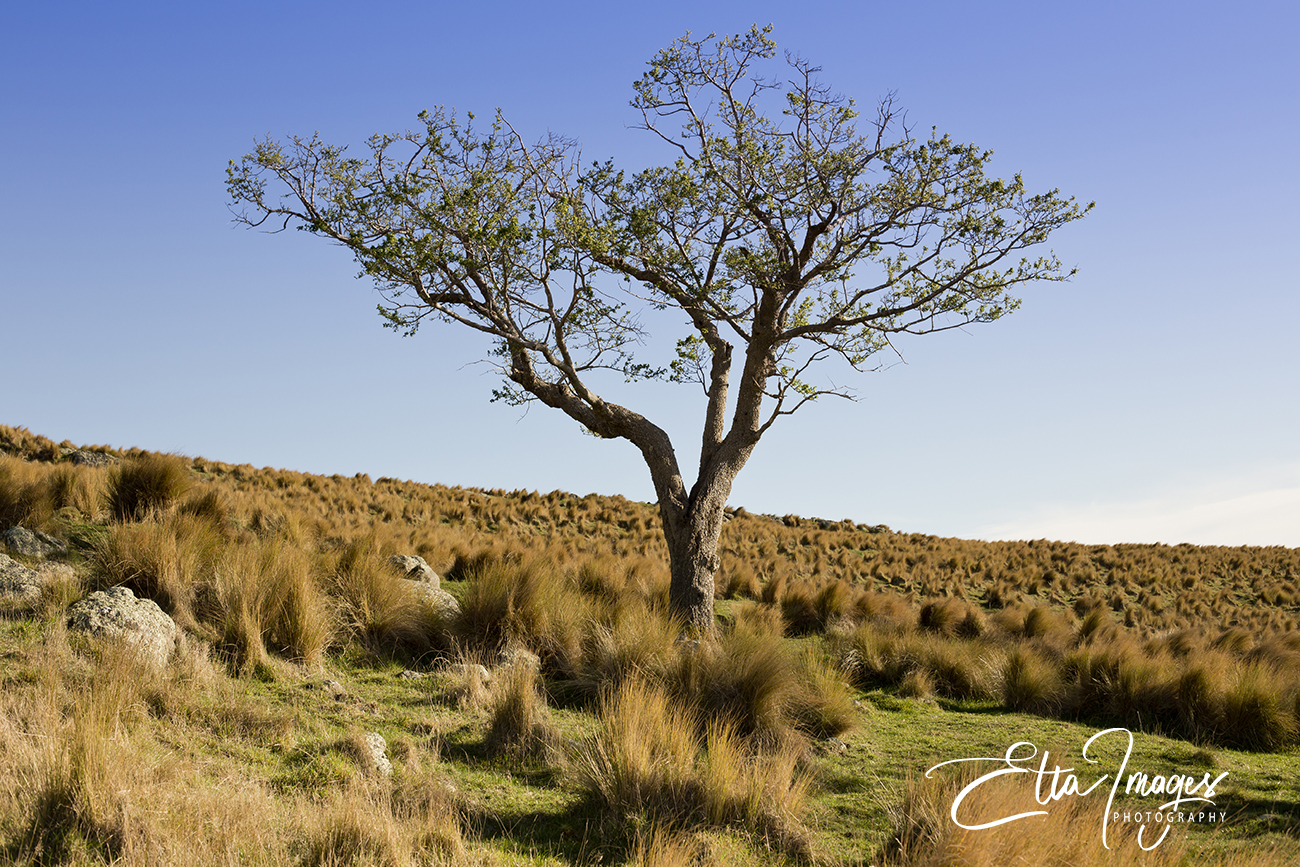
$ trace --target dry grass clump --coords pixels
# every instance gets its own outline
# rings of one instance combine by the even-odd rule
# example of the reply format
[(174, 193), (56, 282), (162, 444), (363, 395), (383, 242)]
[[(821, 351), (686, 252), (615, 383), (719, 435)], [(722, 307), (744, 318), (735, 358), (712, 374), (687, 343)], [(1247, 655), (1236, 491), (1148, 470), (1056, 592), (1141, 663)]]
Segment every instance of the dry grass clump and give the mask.
[(183, 514), (204, 519), (227, 539), (231, 536), (232, 510), (227, 496), (217, 489), (210, 489), (205, 492), (192, 497), (183, 503), (178, 510)]
[(1075, 643), (1080, 645), (1092, 643), (1105, 643), (1120, 638), (1121, 632), (1119, 625), (1113, 622), (1105, 610), (1100, 607), (1089, 607), (1082, 616), (1075, 634)]
[(789, 711), (796, 728), (820, 739), (837, 736), (851, 729), (856, 725), (857, 711), (853, 694), (841, 669), (821, 651), (806, 647), (800, 662), (802, 686)]
[(18, 525), (33, 529), (48, 531), (58, 529), (54, 518), (61, 510), (70, 509), (78, 516), (92, 518), (98, 513), (103, 496), (105, 469), (58, 464), (34, 463), (9, 456), (0, 456), (0, 527), (7, 528)]
[(638, 829), (629, 861), (630, 867), (694, 867), (699, 863), (700, 853), (700, 846), (689, 834), (652, 825), (647, 829)]
[(391, 800), (393, 816), (402, 823), (417, 859), (416, 863), (456, 865), (466, 863), (466, 851), (463, 812), (453, 788), (435, 774), (425, 773), (400, 782), (394, 789)]
[(1255, 663), (1238, 669), (1220, 701), (1222, 724), (1215, 741), (1251, 750), (1274, 751), (1294, 745), (1300, 732), (1296, 714), (1300, 706), (1300, 692), (1297, 687), (1295, 670), (1284, 674), (1268, 666)]
[(1019, 646), (1012, 649), (1006, 659), (1002, 673), (1001, 698), (1003, 705), (1011, 709), (1044, 715), (1050, 715), (1060, 710), (1064, 689), (1056, 666), (1044, 659), (1031, 647)]
[(520, 645), (538, 654), (546, 671), (573, 675), (578, 669), (584, 633), (593, 619), (593, 608), (579, 590), (574, 578), (546, 559), (486, 558), (483, 562), (466, 574), (467, 588), (461, 602), (462, 611), (458, 625), (460, 639), (466, 645), (492, 656), (510, 644)]
[(1074, 867), (1111, 867), (1118, 863), (1164, 867), (1179, 867), (1191, 863), (1226, 867), (1280, 867), (1291, 862), (1281, 854), (1269, 851), (1211, 856), (1192, 851), (1185, 837), (1173, 830), (1158, 846), (1146, 851), (1165, 829), (1157, 824), (1147, 829), (1139, 842), (1139, 823), (1110, 822), (1107, 831), (1107, 848), (1102, 846), (1098, 808), (1087, 798), (1069, 798), (1045, 807), (1035, 800), (1034, 783), (1019, 776), (1006, 776), (984, 783), (962, 802), (960, 816), (964, 825), (975, 826), (1024, 812), (1046, 810), (1049, 815), (1032, 817), (989, 828), (970, 831), (955, 824), (950, 816), (953, 800), (975, 774), (944, 767), (929, 778), (909, 778), (900, 801), (892, 810), (893, 826), (889, 840), (871, 861), (889, 867), (1001, 867), (1008, 864), (1067, 865)]
[(309, 557), (299, 549), (280, 541), (230, 546), (225, 552), (217, 568), (214, 595), (219, 607), (213, 614), (220, 625), (221, 645), (238, 671), (249, 672), (264, 664), (268, 650), (294, 662), (317, 663), (335, 635), (335, 620), (330, 602), (314, 577)]
[[(1013, 605), (999, 611), (987, 621), (966, 602), (951, 598), (924, 603), (913, 627), (891, 621), (865, 621), (854, 629), (838, 631), (829, 638), (839, 665), (860, 689), (893, 688), (906, 697), (942, 696), (957, 699), (999, 699), (1008, 709), (1079, 719), (1187, 738), (1196, 742), (1261, 750), (1283, 750), (1300, 741), (1300, 635), (1276, 632), (1260, 640), (1241, 629), (1224, 630), (1214, 637), (1186, 629), (1140, 641), (1138, 631), (1120, 626), (1101, 608), (1087, 604), (1076, 628), (1062, 612), (1046, 606)], [(744, 623), (760, 623), (755, 612), (745, 611)], [(793, 598), (788, 586), (783, 599)]]
[(208, 521), (182, 514), (153, 514), (141, 521), (114, 525), (95, 547), (93, 557), (97, 570), (97, 584), (102, 587), (123, 585), (130, 588), (139, 597), (152, 599), (186, 629), (196, 629), (194, 606), (199, 588), (213, 584), (212, 568), (222, 551), (222, 540)]
[(995, 644), (978, 642), (970, 639), (946, 638), (941, 635), (879, 629), (868, 622), (850, 633), (836, 637), (833, 644), (840, 665), (854, 683), (864, 689), (901, 686), (906, 683), (908, 692), (918, 696), (935, 694), (958, 699), (995, 697), (997, 687), (995, 670), (1004, 651)]
[(923, 630), (950, 636), (977, 637), (985, 631), (984, 619), (978, 608), (964, 599), (956, 597), (949, 597), (937, 600), (930, 600), (921, 606), (918, 617), (918, 625)]
[(545, 698), (541, 688), (540, 674), (533, 667), (520, 662), (502, 668), (494, 682), (493, 697), (486, 747), (490, 755), (507, 755), (522, 759), (544, 759), (555, 752), (560, 740), (559, 732), (550, 718)]
[(86, 595), (86, 586), (81, 574), (66, 564), (47, 564), (42, 568), (45, 578), (41, 591), (41, 600), (35, 608), (34, 615), (44, 620), (60, 615), (71, 605)]
[[(53, 864), (84, 858), (146, 862), (155, 850), (147, 808), (131, 794), (137, 785), (139, 759), (133, 746), (120, 734), (132, 716), (140, 715), (139, 702), (159, 688), (156, 671), (130, 648), (110, 647), (101, 650), (81, 688), (44, 694), (43, 702), (26, 709), (28, 731), (7, 730), (5, 751), (21, 769), (24, 825), (5, 853), (15, 860), (36, 864)], [(71, 655), (64, 644), (45, 660), (47, 677), (58, 678), (52, 667), (68, 665)]]
[(732, 599), (740, 597), (757, 600), (762, 594), (762, 583), (752, 567), (746, 560), (726, 563), (717, 576), (717, 595), (724, 599)]
[(309, 557), (302, 549), (278, 541), (262, 542), (254, 539), (235, 544), (223, 538), (207, 518), (183, 510), (152, 514), (141, 521), (114, 525), (93, 551), (97, 586), (129, 586), (139, 597), (153, 599), (184, 628), (207, 638), (216, 638), (239, 670), (248, 671), (265, 662), (268, 650), (297, 661), (316, 662), (330, 641), (334, 630), (330, 604), (314, 578)]
[(82, 517), (93, 518), (99, 513), (106, 494), (107, 472), (104, 468), (82, 467), (63, 464), (54, 466), (47, 478), (47, 485), (52, 506), (55, 510), (72, 509)]
[(125, 462), (110, 473), (106, 493), (110, 513), (119, 521), (137, 520), (153, 509), (161, 509), (183, 496), (192, 487), (193, 477), (188, 460), (176, 455), (148, 453)]
[(632, 679), (656, 683), (709, 719), (726, 719), (743, 737), (769, 744), (785, 740), (795, 729), (821, 738), (843, 732), (854, 722), (852, 699), (841, 673), (817, 654), (798, 655), (783, 643), (779, 622), (762, 631), (738, 627), (701, 642), (684, 640), (680, 624), (669, 617), (658, 600), (657, 582), (639, 580), (649, 570), (618, 570), (601, 561), (583, 561), (568, 571), (548, 560), (483, 557), (469, 573), (458, 626), (462, 645), (472, 654), (491, 659), (510, 644), (537, 652), (553, 692), (566, 700), (587, 701)]
[(785, 627), (784, 619), (779, 609), (773, 606), (754, 602), (744, 602), (732, 608), (732, 622), (731, 627), (734, 631), (783, 636)]
[(590, 622), (582, 643), (581, 664), (573, 679), (560, 685), (564, 692), (578, 698), (595, 698), (603, 689), (616, 688), (627, 680), (636, 678), (664, 682), (677, 664), (684, 646), (679, 640), (682, 632), (680, 623), (660, 612), (641, 604), (626, 604), (617, 608), (619, 615), (615, 623)]
[[(27, 461), (53, 461), (59, 456), (61, 449), (60, 445), (46, 437), (33, 433), (25, 427), (11, 427), (7, 425), (0, 425), (0, 455), (13, 455)], [(65, 441), (64, 445), (71, 445)]]
[(0, 456), (0, 524), (4, 530), (16, 525), (21, 525), (31, 529), (48, 529), (56, 509), (44, 467), (6, 456)]
[[(916, 612), (895, 593), (881, 593), (841, 578), (815, 580), (779, 573), (764, 586), (760, 598), (762, 603), (780, 611), (786, 634), (796, 636), (829, 631), (847, 632), (866, 621), (882, 626), (903, 629), (914, 626), (917, 618)], [(972, 620), (975, 630), (982, 628), (982, 621)]]
[(697, 716), (684, 706), (674, 702), (665, 690), (637, 681), (623, 684), (618, 690), (607, 694), (600, 707), (598, 732), (584, 740), (574, 756), (572, 766), (586, 795), (622, 822), (638, 815), (667, 821), (698, 806), (688, 801), (700, 749)]
[(575, 749), (571, 766), (586, 797), (625, 835), (643, 821), (659, 827), (730, 826), (748, 830), (761, 840), (797, 855), (808, 854), (807, 835), (799, 821), (810, 779), (799, 769), (800, 746), (784, 744), (756, 754), (731, 724), (718, 720), (705, 727), (702, 737), (699, 714), (674, 699), (664, 689), (633, 680), (605, 697), (600, 708), (598, 730)]
[(459, 661), (451, 663), (447, 670), (453, 675), (452, 682), (440, 698), (444, 703), (454, 706), (462, 710), (488, 708), (493, 702), (492, 683), (492, 674), (484, 663), (481, 655), (461, 648), (454, 658)]
[(414, 867), (420, 865), (464, 863), (466, 853), (459, 809), (445, 789), (432, 784), (395, 792), (385, 787), (356, 780), (333, 793), (324, 804), (312, 807), (306, 819), (308, 830), (299, 863), (307, 867), (344, 867), (350, 865), (389, 867)]
[(602, 601), (610, 610), (608, 616), (616, 617), (618, 608), (631, 602), (658, 611), (667, 609), (671, 577), (664, 560), (641, 555), (618, 557), (599, 555), (582, 559), (576, 577), (579, 588), (586, 594)]
[(348, 544), (334, 557), (329, 580), (331, 594), (338, 606), (341, 625), (351, 638), (376, 653), (405, 655), (414, 659), (441, 648), (442, 626), (435, 612), (419, 600), (410, 586), (387, 565), (386, 557), (374, 535), (367, 535)]
[(741, 736), (764, 746), (790, 741), (796, 730), (821, 738), (840, 734), (852, 726), (855, 718), (851, 695), (839, 670), (812, 651), (800, 656), (791, 652), (778, 635), (733, 631), (713, 640), (683, 647), (675, 668), (667, 673), (667, 687), (680, 700), (695, 708), (702, 718), (724, 720)]
[(782, 592), (779, 587), (781, 612), (786, 622), (787, 632), (792, 635), (802, 635), (814, 632), (822, 632), (834, 626), (850, 627), (863, 619), (865, 614), (862, 588), (842, 579), (835, 579), (819, 584), (804, 580), (791, 580), (786, 582)]
[(1164, 643), (1144, 646), (1130, 640), (1120, 639), (1083, 645), (1070, 652), (1061, 663), (1060, 675), (1064, 682), (1063, 702), (1067, 713), (1146, 730), (1158, 730), (1198, 742), (1256, 750), (1282, 750), (1300, 741), (1296, 702), (1300, 689), (1300, 672), (1257, 658), (1212, 648), (1180, 658), (1169, 653)]
[(106, 860), (120, 859), (139, 846), (142, 830), (138, 817), (117, 793), (130, 788), (128, 763), (109, 739), (112, 730), (104, 731), (104, 722), (85, 712), (77, 718), (70, 731), (47, 748), (39, 770), (29, 784), (30, 799), (25, 809), (28, 823), (17, 846), (9, 854), (23, 861), (35, 864), (57, 864), (80, 855), (95, 855)]

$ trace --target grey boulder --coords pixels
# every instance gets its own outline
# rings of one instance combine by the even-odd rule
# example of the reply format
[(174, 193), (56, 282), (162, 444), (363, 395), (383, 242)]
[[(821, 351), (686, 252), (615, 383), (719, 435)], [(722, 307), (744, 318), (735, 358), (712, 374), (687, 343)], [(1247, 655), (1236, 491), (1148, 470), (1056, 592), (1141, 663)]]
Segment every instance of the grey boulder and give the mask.
[(153, 600), (137, 598), (128, 587), (114, 587), (107, 590), (94, 592), (70, 607), (68, 624), (70, 629), (95, 637), (132, 644), (155, 666), (161, 667), (171, 658), (179, 636), (179, 630), (173, 620)]
[(77, 449), (68, 453), (68, 459), (72, 464), (96, 467), (111, 466), (120, 462), (114, 456), (101, 452), (83, 449)]
[(381, 777), (390, 777), (393, 772), (393, 767), (386, 753), (387, 747), (386, 739), (380, 733), (370, 732), (363, 736), (363, 750), (361, 758), (363, 763), (368, 771)]
[(65, 541), (39, 531), (35, 531), (19, 526), (15, 526), (4, 532), (2, 537), (5, 545), (13, 553), (34, 558), (43, 558), (53, 554), (66, 553), (68, 546)]
[(440, 587), (440, 577), (428, 565), (424, 559), (418, 556), (404, 555), (393, 555), (388, 561), (405, 579), (425, 583), (436, 589)]
[(0, 554), (0, 603), (7, 607), (17, 607), (24, 608), (33, 606), (40, 601), (43, 581), (36, 571), (16, 562), (4, 554)]
[(440, 622), (446, 623), (460, 615), (461, 609), (456, 599), (448, 592), (426, 582), (404, 579), (406, 584), (416, 599), (432, 610)]
[(521, 666), (535, 673), (541, 671), (541, 661), (538, 655), (525, 648), (517, 646), (508, 646), (502, 650), (498, 656), (498, 666), (504, 669), (512, 669)]

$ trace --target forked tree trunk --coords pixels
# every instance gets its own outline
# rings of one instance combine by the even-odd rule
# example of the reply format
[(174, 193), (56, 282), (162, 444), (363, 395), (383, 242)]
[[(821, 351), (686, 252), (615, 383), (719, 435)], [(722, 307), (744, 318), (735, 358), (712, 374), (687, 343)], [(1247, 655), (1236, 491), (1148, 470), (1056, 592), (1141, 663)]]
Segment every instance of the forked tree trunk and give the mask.
[(669, 434), (641, 415), (587, 394), (580, 398), (566, 383), (550, 383), (537, 376), (527, 352), (520, 348), (512, 350), (510, 379), (544, 403), (561, 410), (593, 432), (608, 438), (625, 438), (638, 447), (649, 470), (657, 494), (671, 571), (669, 609), (688, 631), (702, 634), (714, 631), (714, 577), (719, 566), (718, 547), (725, 506), (735, 478), (762, 434), (756, 417), (764, 395), (765, 370), (771, 366), (770, 355), (751, 350), (746, 362), (746, 381), (738, 402), (736, 428), (724, 438), (722, 434), (731, 348), (721, 343), (715, 356), (713, 379), (697, 482), (687, 493)]

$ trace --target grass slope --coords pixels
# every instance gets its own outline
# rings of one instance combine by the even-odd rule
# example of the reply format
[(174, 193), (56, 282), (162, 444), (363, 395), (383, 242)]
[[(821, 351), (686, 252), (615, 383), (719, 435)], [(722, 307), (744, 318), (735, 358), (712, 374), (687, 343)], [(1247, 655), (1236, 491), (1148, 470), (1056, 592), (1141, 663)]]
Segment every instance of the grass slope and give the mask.
[[(1296, 550), (965, 542), (840, 522), (732, 513), (724, 534), (717, 640), (684, 642), (664, 611), (667, 576), (653, 507), (620, 498), (456, 489), (383, 479), (327, 477), (94, 447), (91, 458), (19, 428), (0, 429), (0, 517), (71, 542), (38, 605), (10, 608), (0, 620), (0, 860), (17, 863), (375, 864), (1012, 863), (1290, 864), (1300, 858), (1300, 655)], [(1111, 827), (1110, 851), (1099, 842), (1105, 798), (1097, 794), (1034, 806), (1032, 774), (995, 781), (968, 802), (973, 813), (1019, 802), (1049, 815), (967, 833), (948, 822), (947, 808), (975, 768), (951, 765), (926, 781), (924, 769), (948, 759), (1000, 756), (1021, 741), (1095, 779), (1078, 752), (1092, 733), (1120, 724), (1136, 732), (1130, 772), (1228, 775), (1214, 798), (1229, 822), (1178, 826), (1158, 849), (1143, 855), (1131, 824)], [(63, 609), (89, 589), (124, 583), (168, 609), (186, 633), (175, 660), (160, 673), (124, 653), (68, 634)], [(458, 616), (429, 609), (385, 562), (394, 553), (423, 555), (461, 606)], [(384, 737), (393, 775), (378, 772), (365, 743), (372, 733)], [(1122, 798), (1117, 803), (1152, 808), (1161, 798)]]

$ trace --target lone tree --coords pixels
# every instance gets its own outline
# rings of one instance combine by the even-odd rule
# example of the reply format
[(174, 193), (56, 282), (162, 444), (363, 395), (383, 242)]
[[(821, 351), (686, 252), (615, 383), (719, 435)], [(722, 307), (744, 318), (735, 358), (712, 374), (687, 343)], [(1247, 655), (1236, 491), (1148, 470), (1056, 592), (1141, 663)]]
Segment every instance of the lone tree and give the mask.
[[(1030, 196), (1018, 174), (1010, 182), (985, 176), (989, 152), (942, 136), (914, 139), (890, 97), (879, 103), (872, 120), (860, 124), (856, 104), (818, 81), (816, 66), (787, 54), (784, 80), (759, 76), (776, 54), (770, 27), (731, 37), (681, 38), (654, 57), (633, 90), (641, 128), (658, 137), (676, 158), (671, 164), (628, 173), (608, 162), (583, 165), (575, 142), (552, 135), (530, 145), (499, 113), (486, 129), (441, 108), (420, 114), (422, 129), (370, 138), (365, 159), (317, 139), (265, 140), (228, 170), (228, 188), (239, 220), (251, 226), (297, 227), (345, 245), (381, 292), (380, 313), (394, 329), (411, 334), (429, 317), (489, 334), (504, 384), (493, 396), (516, 404), (535, 400), (561, 411), (598, 437), (627, 439), (640, 450), (653, 479), (670, 559), (672, 609), (693, 629), (711, 630), (718, 543), (726, 501), (735, 478), (771, 424), (822, 396), (851, 393), (817, 377), (820, 363), (835, 359), (862, 371), (897, 333), (929, 333), (997, 319), (1019, 306), (1012, 294), (1022, 283), (1071, 277), (1054, 255), (1020, 255), (1089, 210), (1054, 190)], [(706, 398), (697, 479), (688, 485), (667, 432), (632, 408), (605, 400), (593, 387), (610, 370), (628, 382), (660, 378), (701, 385)], [(647, 308), (681, 313), (685, 330), (670, 364), (660, 367), (636, 357), (648, 336), (638, 315)]]

